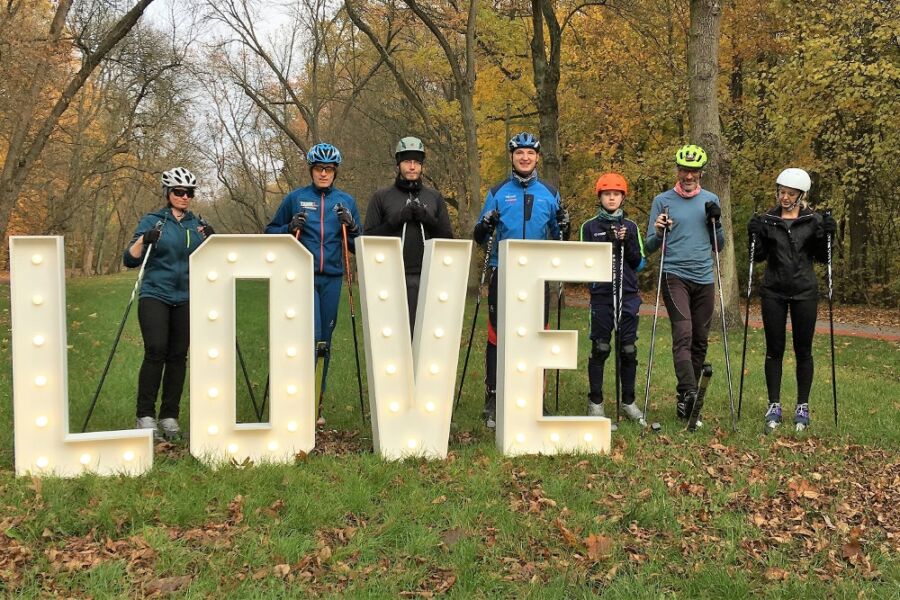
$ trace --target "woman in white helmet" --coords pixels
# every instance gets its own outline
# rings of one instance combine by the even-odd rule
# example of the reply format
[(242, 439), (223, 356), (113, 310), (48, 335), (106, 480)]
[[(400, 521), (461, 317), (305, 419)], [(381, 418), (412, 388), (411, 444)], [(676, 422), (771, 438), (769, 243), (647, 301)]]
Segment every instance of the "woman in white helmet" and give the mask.
[[(168, 439), (174, 439), (180, 435), (178, 420), (180, 403), (185, 377), (189, 337), (189, 255), (215, 230), (187, 209), (198, 185), (196, 178), (188, 169), (177, 167), (162, 174), (161, 180), (166, 206), (142, 217), (124, 254), (124, 265), (129, 268), (140, 267), (149, 250), (138, 306), (138, 317), (144, 344), (144, 358), (139, 372), (137, 396), (136, 427), (150, 429)], [(162, 385), (162, 392), (158, 424), (156, 417), (156, 403)]]
[(768, 262), (760, 290), (762, 314), (766, 341), (765, 372), (769, 403), (765, 416), (765, 433), (773, 432), (781, 423), (782, 414), (780, 393), (786, 337), (786, 320), (789, 313), (791, 318), (793, 345), (796, 361), (797, 399), (794, 420), (796, 431), (803, 431), (809, 426), (810, 420), (808, 400), (813, 377), (812, 343), (816, 320), (818, 299), (818, 282), (813, 262), (825, 262), (827, 258), (826, 234), (834, 235), (836, 224), (832, 217), (815, 212), (808, 207), (807, 195), (811, 187), (811, 179), (807, 172), (798, 168), (789, 168), (782, 171), (776, 181), (776, 206), (764, 214), (752, 217), (747, 226), (750, 240), (756, 240), (754, 262)]

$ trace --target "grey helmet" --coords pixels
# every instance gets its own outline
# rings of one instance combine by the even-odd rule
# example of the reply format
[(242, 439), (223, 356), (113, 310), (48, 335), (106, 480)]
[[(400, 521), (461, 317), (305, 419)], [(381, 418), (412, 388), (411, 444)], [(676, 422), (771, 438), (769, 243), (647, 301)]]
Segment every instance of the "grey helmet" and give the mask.
[(197, 187), (197, 178), (189, 171), (182, 167), (176, 167), (168, 171), (163, 172), (161, 178), (161, 182), (164, 189), (179, 187), (192, 189)]
[(423, 142), (417, 137), (408, 136), (399, 140), (395, 149), (395, 157), (398, 163), (404, 160), (415, 159), (420, 162), (424, 162), (425, 154), (425, 148)]

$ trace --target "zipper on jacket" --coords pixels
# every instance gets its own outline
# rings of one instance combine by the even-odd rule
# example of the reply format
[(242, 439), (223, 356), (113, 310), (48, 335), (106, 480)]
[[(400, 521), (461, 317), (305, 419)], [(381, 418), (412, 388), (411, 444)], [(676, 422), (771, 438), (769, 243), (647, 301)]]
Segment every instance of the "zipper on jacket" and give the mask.
[(320, 197), (320, 273), (324, 272), (324, 228), (325, 214), (324, 210), (325, 200), (325, 195), (323, 190)]

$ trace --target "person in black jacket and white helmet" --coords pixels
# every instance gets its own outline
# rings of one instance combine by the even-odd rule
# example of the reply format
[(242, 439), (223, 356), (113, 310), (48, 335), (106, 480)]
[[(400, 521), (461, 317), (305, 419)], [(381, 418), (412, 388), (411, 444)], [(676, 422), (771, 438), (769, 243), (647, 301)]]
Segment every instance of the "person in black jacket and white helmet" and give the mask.
[(811, 186), (811, 179), (807, 172), (798, 168), (786, 168), (776, 179), (776, 206), (764, 214), (752, 217), (747, 226), (750, 240), (756, 239), (754, 262), (767, 261), (767, 267), (760, 290), (762, 315), (766, 340), (765, 373), (769, 402), (765, 417), (765, 432), (772, 432), (781, 424), (782, 414), (780, 393), (786, 337), (786, 320), (789, 312), (791, 317), (793, 345), (796, 360), (797, 400), (794, 419), (796, 431), (804, 431), (810, 424), (809, 397), (814, 372), (812, 350), (818, 302), (818, 284), (813, 262), (827, 262), (827, 234), (833, 235), (837, 225), (832, 217), (814, 212), (808, 206), (806, 198)]
[(403, 138), (396, 144), (395, 153), (397, 172), (393, 185), (377, 190), (367, 204), (364, 228), (364, 235), (401, 237), (410, 325), (410, 332), (414, 330), (425, 240), (433, 238), (453, 238), (453, 233), (445, 201), (437, 190), (424, 186), (422, 182), (423, 167), (425, 159), (425, 149), (421, 139), (412, 136)]

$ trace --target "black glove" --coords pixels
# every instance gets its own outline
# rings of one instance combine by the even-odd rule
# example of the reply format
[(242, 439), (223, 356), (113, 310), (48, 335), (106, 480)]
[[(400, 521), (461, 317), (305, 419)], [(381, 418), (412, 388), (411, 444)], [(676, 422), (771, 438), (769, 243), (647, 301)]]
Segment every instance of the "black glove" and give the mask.
[(214, 228), (207, 222), (201, 218), (199, 222), (198, 232), (200, 232), (204, 239), (209, 237), (215, 234)]
[(407, 202), (401, 210), (399, 215), (400, 223), (406, 223), (415, 220), (415, 214), (413, 206), (411, 202)]
[(707, 201), (705, 204), (705, 210), (707, 221), (712, 220), (717, 221), (721, 219), (721, 209), (719, 205), (711, 201)]
[(145, 246), (151, 244), (155, 244), (159, 241), (161, 233), (159, 228), (153, 228), (143, 233), (143, 243)]
[(484, 215), (480, 223), (488, 232), (493, 232), (497, 225), (500, 219), (499, 213), (496, 209)]
[(342, 205), (337, 205), (336, 209), (336, 213), (341, 224), (346, 226), (349, 232), (353, 232), (358, 228), (350, 210), (346, 207)]
[(301, 210), (293, 216), (289, 225), (289, 231), (292, 235), (296, 236), (304, 227), (308, 217), (306, 211)]
[(828, 235), (834, 236), (837, 230), (837, 222), (830, 213), (825, 213), (823, 216), (822, 226), (825, 234)]
[(749, 237), (755, 237), (760, 240), (765, 234), (765, 226), (761, 217), (757, 216), (753, 216), (747, 223), (747, 229)]
[(561, 207), (556, 211), (556, 218), (562, 240), (569, 240), (570, 229), (571, 227), (570, 216), (568, 212), (565, 208)]

